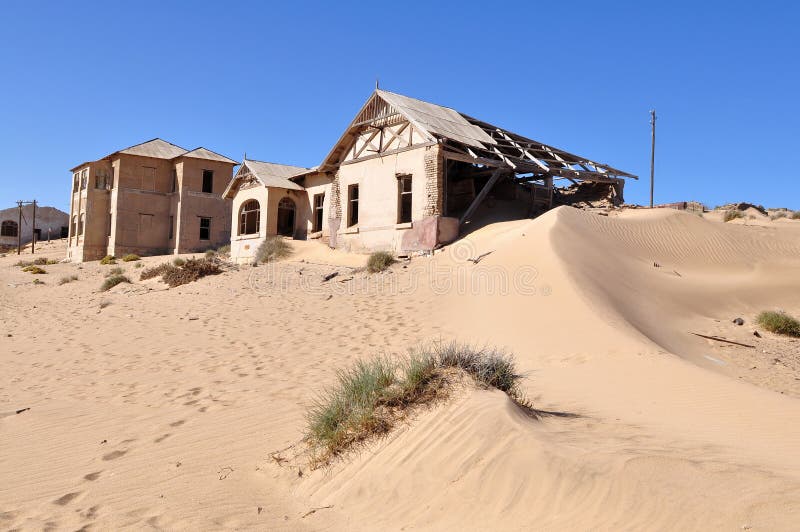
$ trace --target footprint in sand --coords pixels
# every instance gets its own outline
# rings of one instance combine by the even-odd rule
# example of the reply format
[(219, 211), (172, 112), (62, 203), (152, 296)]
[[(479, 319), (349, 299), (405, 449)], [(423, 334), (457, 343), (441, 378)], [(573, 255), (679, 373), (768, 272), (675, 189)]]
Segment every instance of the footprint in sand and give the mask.
[(105, 462), (106, 461), (114, 460), (124, 455), (129, 451), (125, 450), (118, 450), (109, 453), (103, 456), (102, 458)]
[(82, 492), (71, 492), (73, 493), (68, 493), (53, 501), (53, 504), (64, 506), (68, 504), (79, 496)]
[(95, 472), (84, 475), (84, 479), (89, 481), (93, 481), (97, 480), (100, 476), (102, 472), (103, 471), (99, 471)]

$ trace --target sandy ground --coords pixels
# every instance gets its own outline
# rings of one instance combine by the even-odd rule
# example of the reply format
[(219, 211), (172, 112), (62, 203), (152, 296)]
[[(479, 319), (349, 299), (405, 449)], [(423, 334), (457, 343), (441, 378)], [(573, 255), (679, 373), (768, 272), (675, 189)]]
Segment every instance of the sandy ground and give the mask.
[[(491, 224), (432, 257), (415, 258), (375, 277), (354, 271), (366, 258), (330, 251), (315, 242), (297, 242), (295, 256), (273, 266), (243, 267), (172, 290), (153, 279), (98, 292), (107, 267), (95, 263), (46, 265), (41, 286), (15, 266), (16, 254), (0, 258), (0, 363), (0, 529), (143, 529), (398, 530), (435, 529), (586, 530), (794, 530), (800, 518), (800, 341), (774, 336), (753, 324), (759, 310), (779, 308), (800, 316), (800, 221), (720, 222), (673, 211), (630, 211), (610, 218), (561, 207), (537, 219)], [(333, 382), (336, 369), (373, 353), (399, 352), (422, 341), (453, 338), (487, 343), (510, 349), (527, 377), (524, 387), (537, 408), (563, 414), (530, 419), (499, 392), (465, 388), (450, 402), (425, 410), (383, 439), (370, 444), (328, 468), (311, 470), (301, 461), (276, 465), (270, 453), (298, 445), (303, 435), (305, 410), (318, 389)], [(62, 258), (62, 243), (41, 246), (41, 256)], [(752, 347), (708, 340), (692, 333), (723, 337)], [(122, 264), (128, 275), (138, 280), (135, 264)], [(59, 278), (75, 274), (79, 280), (58, 286)], [(340, 274), (326, 283), (321, 278), (333, 270)], [(144, 265), (163, 263), (164, 258), (150, 257)], [(477, 265), (466, 260), (489, 252)]]

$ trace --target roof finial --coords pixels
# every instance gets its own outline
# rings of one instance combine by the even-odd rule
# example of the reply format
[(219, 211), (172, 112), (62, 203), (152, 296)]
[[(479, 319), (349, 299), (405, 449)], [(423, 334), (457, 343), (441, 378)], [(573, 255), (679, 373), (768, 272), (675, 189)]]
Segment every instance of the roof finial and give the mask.
[(246, 161), (247, 160), (246, 151), (244, 152), (243, 161)]
[(378, 90), (379, 88), (379, 78), (376, 77), (375, 85), (375, 89)]

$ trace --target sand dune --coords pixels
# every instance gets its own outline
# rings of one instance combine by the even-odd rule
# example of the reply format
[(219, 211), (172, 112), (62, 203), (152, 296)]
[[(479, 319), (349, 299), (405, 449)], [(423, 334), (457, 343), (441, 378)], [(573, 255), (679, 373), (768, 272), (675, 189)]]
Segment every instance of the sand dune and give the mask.
[[(2, 258), (0, 355), (7, 378), (0, 395), (0, 528), (94, 528), (425, 529), (721, 529), (792, 530), (800, 519), (800, 457), (798, 343), (765, 333), (755, 338), (753, 317), (761, 309), (779, 307), (800, 315), (800, 222), (778, 220), (758, 226), (717, 222), (667, 210), (628, 212), (610, 218), (561, 207), (537, 219), (490, 224), (431, 258), (418, 258), (381, 276), (352, 272), (365, 258), (328, 251), (314, 242), (297, 242), (294, 258), (271, 267), (244, 268), (168, 291), (155, 280), (96, 292), (106, 268), (95, 263), (50, 265), (42, 287), (12, 265), (16, 257)], [(537, 408), (575, 415), (530, 419), (501, 393), (466, 387), (450, 402), (426, 410), (385, 438), (326, 468), (312, 471), (301, 461), (277, 465), (269, 453), (297, 445), (303, 435), (304, 411), (317, 389), (334, 381), (336, 369), (360, 357), (437, 338), (458, 338), (508, 347), (528, 376), (524, 386)], [(690, 332), (722, 336), (758, 346), (752, 349), (708, 341)], [(55, 279), (74, 272), (80, 280), (56, 287)], [(334, 281), (322, 283), (323, 274), (340, 270)], [(744, 327), (729, 322), (743, 316)]]

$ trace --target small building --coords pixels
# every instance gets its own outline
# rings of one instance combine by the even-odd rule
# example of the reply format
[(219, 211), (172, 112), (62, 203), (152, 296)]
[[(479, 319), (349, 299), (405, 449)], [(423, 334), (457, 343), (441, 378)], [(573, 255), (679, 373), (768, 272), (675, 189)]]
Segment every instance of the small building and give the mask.
[(230, 182), (236, 161), (202, 147), (190, 151), (161, 139), (154, 139), (113, 153), (98, 160), (84, 163), (73, 168), (67, 257), (74, 261), (96, 260), (106, 255), (122, 256), (126, 254), (153, 255), (201, 251), (227, 244), (230, 240), (230, 200), (223, 199), (222, 194)]
[(69, 215), (61, 210), (51, 207), (36, 205), (35, 220), (34, 228), (34, 218), (33, 205), (23, 205), (21, 210), (17, 207), (0, 210), (0, 248), (16, 247), (18, 243), (18, 237), (22, 245), (31, 242), (36, 234), (36, 241), (64, 238), (68, 236)]
[(319, 166), (311, 169), (245, 160), (224, 196), (233, 199), (232, 257), (242, 260), (249, 258), (257, 245), (266, 235), (283, 234), (297, 238), (320, 238), (333, 247), (356, 251), (385, 250), (404, 252), (429, 250), (456, 239), (470, 222), (483, 200), (493, 196), (525, 203), (529, 217), (553, 207), (555, 181), (600, 183), (610, 188), (613, 203), (622, 203), (625, 179), (637, 176), (531, 139), (451, 109), (387, 91), (376, 89)]

